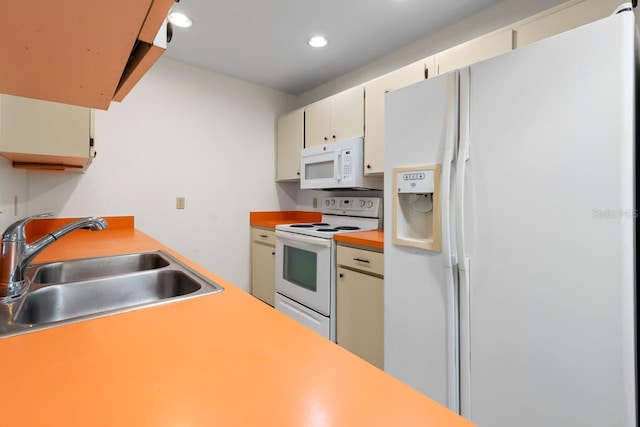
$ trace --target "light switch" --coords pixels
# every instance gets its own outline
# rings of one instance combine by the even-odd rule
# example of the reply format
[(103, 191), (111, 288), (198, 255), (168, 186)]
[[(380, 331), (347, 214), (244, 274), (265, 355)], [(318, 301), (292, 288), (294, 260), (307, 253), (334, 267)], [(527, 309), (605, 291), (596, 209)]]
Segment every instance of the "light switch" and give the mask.
[(176, 209), (185, 209), (185, 197), (176, 197)]

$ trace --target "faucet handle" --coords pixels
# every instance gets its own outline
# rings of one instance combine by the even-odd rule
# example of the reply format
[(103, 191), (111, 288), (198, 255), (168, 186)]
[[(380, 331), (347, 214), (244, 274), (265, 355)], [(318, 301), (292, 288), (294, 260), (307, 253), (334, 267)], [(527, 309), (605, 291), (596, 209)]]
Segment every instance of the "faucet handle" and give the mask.
[(45, 213), (33, 215), (15, 222), (8, 227), (3, 234), (2, 241), (26, 241), (25, 228), (26, 224), (32, 220), (40, 218), (52, 217), (55, 213), (49, 212), (50, 213)]

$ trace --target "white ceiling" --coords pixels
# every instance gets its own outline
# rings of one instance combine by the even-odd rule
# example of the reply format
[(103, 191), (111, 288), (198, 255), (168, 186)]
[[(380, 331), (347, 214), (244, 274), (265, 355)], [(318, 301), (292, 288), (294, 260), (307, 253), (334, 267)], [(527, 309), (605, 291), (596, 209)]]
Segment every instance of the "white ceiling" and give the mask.
[[(185, 13), (191, 17), (194, 24), (190, 29), (174, 28), (174, 36), (165, 56), (173, 59), (295, 95), (303, 93), (354, 69), (358, 68), (395, 50), (492, 5), (499, 0), (183, 0), (173, 6), (173, 10)], [(329, 40), (328, 46), (318, 49), (311, 49), (306, 41), (315, 34), (322, 34)]]

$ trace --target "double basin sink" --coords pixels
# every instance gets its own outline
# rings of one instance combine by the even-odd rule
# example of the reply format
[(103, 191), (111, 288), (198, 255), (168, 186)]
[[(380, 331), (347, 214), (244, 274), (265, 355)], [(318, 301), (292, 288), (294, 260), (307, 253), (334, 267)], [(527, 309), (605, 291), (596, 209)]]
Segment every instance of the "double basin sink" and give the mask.
[(26, 276), (31, 282), (28, 293), (13, 302), (0, 305), (0, 338), (122, 312), (219, 292), (223, 290), (221, 286), (204, 277), (163, 251), (156, 251), (37, 264), (28, 267)]

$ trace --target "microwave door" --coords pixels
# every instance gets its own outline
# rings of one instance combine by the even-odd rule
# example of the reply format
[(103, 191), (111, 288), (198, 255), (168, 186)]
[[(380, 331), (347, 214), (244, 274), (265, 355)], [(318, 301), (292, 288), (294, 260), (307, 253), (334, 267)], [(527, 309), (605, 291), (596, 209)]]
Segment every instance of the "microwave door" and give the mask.
[(307, 154), (302, 157), (301, 172), (301, 189), (319, 189), (336, 187), (336, 174), (338, 159), (336, 150), (327, 152), (322, 152), (315, 154)]

